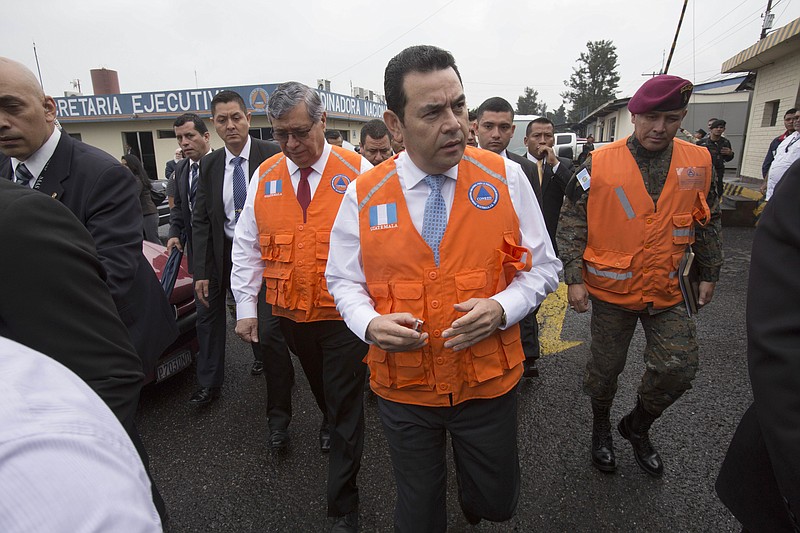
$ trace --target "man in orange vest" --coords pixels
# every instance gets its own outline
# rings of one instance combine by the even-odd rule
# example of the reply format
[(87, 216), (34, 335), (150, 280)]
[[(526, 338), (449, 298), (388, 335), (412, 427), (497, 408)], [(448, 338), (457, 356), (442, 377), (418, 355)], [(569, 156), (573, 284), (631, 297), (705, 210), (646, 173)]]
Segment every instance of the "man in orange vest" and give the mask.
[(584, 390), (590, 397), (594, 417), (591, 452), (593, 465), (605, 473), (616, 470), (609, 412), (637, 322), (641, 321), (647, 341), (644, 357), (647, 368), (639, 386), (636, 407), (617, 425), (621, 435), (631, 443), (638, 466), (652, 476), (661, 477), (664, 464), (647, 436), (652, 423), (690, 387), (698, 366), (698, 348), (694, 321), (687, 314), (679, 284), (679, 264), (688, 245), (693, 245), (699, 276), (699, 306), (710, 303), (722, 264), (720, 210), (713, 168), (708, 150), (674, 138), (682, 121), (693, 87), (689, 81), (675, 76), (659, 75), (644, 83), (628, 103), (635, 132), (630, 136), (593, 151), (567, 187), (569, 200), (563, 207), (556, 240), (564, 266), (569, 304), (578, 312), (585, 312), (592, 299), (591, 352), (584, 381)]
[[(343, 322), (328, 291), (324, 275), (332, 226), (347, 186), (372, 165), (357, 153), (325, 143), (326, 115), (319, 94), (298, 82), (285, 82), (270, 95), (268, 114), (273, 127), (273, 134), (283, 152), (263, 161), (251, 180), (245, 204), (235, 231), (233, 250), (232, 288), (237, 302), (237, 334), (247, 342), (258, 341), (257, 298), (261, 284), (266, 283), (266, 302), (271, 304), (291, 351), (299, 358), (323, 417), (320, 438), (321, 451), (330, 453), (328, 475), (328, 515), (336, 518), (331, 532), (358, 531), (358, 491), (356, 483), (364, 441), (363, 390), (366, 368), (362, 360), (368, 348)], [(288, 445), (287, 428), (271, 428), (270, 445), (277, 449)], [(284, 386), (292, 387), (288, 378)]]
[(490, 151), (467, 147), (468, 111), (460, 76), (451, 53), (431, 46), (411, 46), (392, 59), (387, 66), (384, 79), (388, 108), (383, 117), (394, 138), (403, 140), (406, 150), (365, 174), (349, 186), (333, 228), (326, 275), (329, 288), (349, 328), (371, 345), (367, 359), (393, 466), (397, 489), (395, 532), (444, 532), (446, 528), (446, 434), (451, 434), (461, 508), (471, 524), (482, 520), (505, 521), (514, 514), (519, 494), (516, 387), (522, 374), (524, 357), (517, 323), (557, 287), (560, 264), (550, 243), (538, 203), (519, 165)]

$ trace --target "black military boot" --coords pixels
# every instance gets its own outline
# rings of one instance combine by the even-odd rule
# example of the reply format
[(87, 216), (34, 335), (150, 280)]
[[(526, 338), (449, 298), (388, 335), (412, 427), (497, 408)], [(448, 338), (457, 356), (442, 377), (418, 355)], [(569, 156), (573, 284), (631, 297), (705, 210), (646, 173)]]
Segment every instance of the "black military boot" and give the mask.
[(593, 424), (592, 431), (592, 441), (591, 450), (592, 464), (598, 469), (603, 472), (614, 472), (616, 469), (616, 463), (611, 432), (610, 413), (610, 406), (604, 406), (592, 399)]
[(637, 403), (633, 411), (621, 419), (618, 425), (618, 432), (631, 443), (637, 464), (647, 473), (654, 477), (661, 477), (663, 473), (663, 464), (659, 454), (653, 447), (649, 439), (648, 432), (652, 424), (657, 417), (649, 413), (643, 408), (641, 400), (637, 397)]

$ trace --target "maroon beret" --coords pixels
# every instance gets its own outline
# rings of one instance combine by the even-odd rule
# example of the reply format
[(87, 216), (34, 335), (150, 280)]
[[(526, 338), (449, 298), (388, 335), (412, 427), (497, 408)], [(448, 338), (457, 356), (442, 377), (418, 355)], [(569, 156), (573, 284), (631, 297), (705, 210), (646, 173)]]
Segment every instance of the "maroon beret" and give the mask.
[(645, 82), (634, 95), (628, 103), (628, 108), (632, 115), (654, 111), (671, 111), (681, 109), (687, 106), (693, 89), (693, 84), (687, 80), (673, 75), (658, 75)]

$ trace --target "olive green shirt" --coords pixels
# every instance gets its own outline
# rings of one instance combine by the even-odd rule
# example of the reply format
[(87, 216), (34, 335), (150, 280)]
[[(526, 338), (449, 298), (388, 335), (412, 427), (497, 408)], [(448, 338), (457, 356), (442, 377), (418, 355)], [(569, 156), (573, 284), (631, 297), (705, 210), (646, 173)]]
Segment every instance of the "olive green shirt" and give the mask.
[[(584, 163), (578, 168), (567, 186), (566, 199), (562, 207), (556, 235), (560, 258), (564, 266), (564, 278), (567, 285), (583, 283), (582, 258), (587, 242), (587, 213), (586, 208), (590, 189), (584, 192), (576, 177), (577, 173), (584, 168), (591, 174), (591, 154)], [(715, 185), (715, 174), (712, 166), (711, 186), (707, 197), (707, 201), (712, 217), (706, 226), (696, 224), (695, 241), (693, 248), (698, 267), (700, 281), (717, 282), (723, 259), (721, 236), (721, 218), (720, 201)], [(673, 147), (672, 141), (663, 151), (652, 152), (645, 149), (633, 135), (627, 139), (627, 145), (639, 168), (647, 191), (656, 205), (663, 189), (671, 162)]]

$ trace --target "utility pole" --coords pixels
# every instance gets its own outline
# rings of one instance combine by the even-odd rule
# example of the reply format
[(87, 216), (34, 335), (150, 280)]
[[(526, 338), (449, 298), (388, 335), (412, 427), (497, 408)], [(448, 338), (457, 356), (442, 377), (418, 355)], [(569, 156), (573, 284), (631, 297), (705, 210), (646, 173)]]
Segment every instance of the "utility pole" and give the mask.
[(771, 29), (774, 21), (774, 15), (771, 11), (772, 4), (772, 0), (768, 0), (767, 7), (765, 12), (763, 16), (764, 21), (762, 27), (760, 39), (764, 39), (767, 35), (769, 29)]
[(676, 31), (667, 62), (663, 70), (663, 74), (667, 74), (673, 55), (681, 27), (686, 9), (689, 0), (684, 0), (684, 3)]

